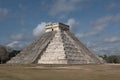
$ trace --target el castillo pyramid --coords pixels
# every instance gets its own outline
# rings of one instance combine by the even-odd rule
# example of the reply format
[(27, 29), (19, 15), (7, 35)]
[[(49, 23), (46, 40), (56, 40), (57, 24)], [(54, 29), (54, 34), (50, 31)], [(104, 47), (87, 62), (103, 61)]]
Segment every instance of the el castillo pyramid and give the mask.
[(97, 56), (94, 52), (89, 49), (80, 41), (70, 32), (69, 27), (70, 26), (60, 23), (53, 23), (51, 24), (46, 25), (45, 29), (45, 33), (40, 36), (31, 44), (17, 55), (14, 57), (9, 61), (6, 63), (12, 64), (10, 63), (25, 64), (95, 64), (103, 63), (103, 60)]

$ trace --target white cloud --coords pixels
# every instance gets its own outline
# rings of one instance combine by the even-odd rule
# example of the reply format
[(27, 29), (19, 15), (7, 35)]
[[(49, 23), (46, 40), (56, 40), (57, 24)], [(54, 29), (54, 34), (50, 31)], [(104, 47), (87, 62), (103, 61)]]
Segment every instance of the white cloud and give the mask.
[(112, 42), (110, 43), (114, 42), (118, 42), (119, 41), (120, 43), (120, 37), (116, 36), (112, 36), (114, 37), (105, 38), (105, 40), (103, 41), (108, 42)]
[(0, 18), (2, 18), (6, 16), (7, 14), (8, 16), (8, 12), (9, 12), (7, 8), (0, 8)]
[(20, 34), (12, 35), (11, 38), (12, 40), (17, 41), (22, 41), (27, 39), (28, 38), (24, 35), (26, 34), (18, 33)]
[(107, 5), (106, 4), (107, 9), (119, 8), (120, 8), (119, 4), (120, 6), (120, 3), (111, 3)]
[(4, 15), (3, 16), (8, 14), (8, 9), (6, 8), (0, 8), (0, 15)]
[(50, 13), (52, 15), (56, 15), (58, 13), (63, 13), (66, 12), (64, 13), (69, 12), (76, 10), (80, 5), (80, 2), (84, 0), (57, 0), (54, 5), (53, 5), (51, 10)]
[(22, 18), (20, 21), (20, 24), (21, 26), (25, 26), (25, 22)]
[(70, 26), (71, 29), (77, 25), (79, 24), (75, 19), (72, 18), (68, 19), (68, 20), (66, 24)]
[(41, 23), (37, 25), (37, 27), (33, 30), (33, 34), (34, 36), (38, 36), (42, 33), (44, 32), (46, 24), (52, 23), (50, 22), (46, 23), (48, 22), (41, 22)]
[(107, 27), (106, 24), (102, 24), (104, 25), (100, 25), (93, 28), (93, 30), (84, 34), (79, 34), (79, 37), (82, 38), (86, 38), (92, 36), (98, 35), (99, 34)]
[(107, 28), (108, 28), (111, 23), (115, 23), (120, 21), (120, 14), (115, 14), (117, 15), (106, 16), (102, 18), (96, 20), (92, 22), (91, 21), (91, 26), (93, 26), (91, 31), (88, 32), (83, 34), (79, 34), (79, 37), (82, 38), (87, 38), (88, 37), (97, 35), (101, 33)]
[[(97, 53), (101, 55), (105, 54), (110, 55), (120, 55), (120, 41), (115, 42), (114, 44), (113, 40), (114, 41), (113, 39), (112, 42), (108, 42), (109, 41), (105, 42), (107, 41), (93, 41), (89, 43), (88, 47), (92, 49)], [(115, 41), (116, 41), (117, 40), (115, 40)]]
[(19, 5), (18, 3), (18, 7), (21, 9), (23, 9), (24, 8), (23, 4), (20, 3)]
[(25, 5), (21, 3), (19, 3), (18, 6), (19, 9), (24, 10), (28, 9), (28, 6)]
[(20, 50), (26, 47), (27, 44), (28, 46), (28, 43), (20, 41), (14, 41), (10, 43), (6, 45), (6, 46), (11, 48), (15, 50)]
[(98, 19), (95, 21), (90, 23), (94, 26), (95, 26), (99, 25), (112, 23), (120, 21), (120, 12), (119, 14), (106, 16)]
[(18, 50), (20, 50), (24, 48), (28, 45), (32, 38), (29, 37), (31, 37), (29, 33), (25, 30), (22, 30), (22, 32), (17, 34), (12, 35), (11, 34), (10, 39), (6, 44), (6, 46), (16, 50), (20, 49)]

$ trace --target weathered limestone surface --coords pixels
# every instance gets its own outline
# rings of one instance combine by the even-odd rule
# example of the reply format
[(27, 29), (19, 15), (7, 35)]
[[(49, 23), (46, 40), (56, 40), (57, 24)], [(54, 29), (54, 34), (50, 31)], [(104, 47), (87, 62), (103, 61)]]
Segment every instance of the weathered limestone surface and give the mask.
[(50, 64), (67, 64), (67, 61), (64, 48), (64, 44), (62, 39), (62, 35), (61, 31), (58, 31), (55, 35), (53, 39), (48, 46), (46, 50), (38, 61), (38, 63), (43, 64), (47, 64), (45, 63)]
[(56, 32), (49, 32), (47, 33), (46, 33), (42, 35), (30, 45), (22, 51), (21, 52), (21, 53), (14, 57), (9, 61), (6, 63), (12, 63), (27, 64), (36, 63), (36, 61), (42, 53), (42, 52), (46, 47), (50, 41), (51, 41), (54, 36)]
[(94, 52), (89, 49), (73, 35), (69, 30), (69, 27), (70, 26), (59, 23), (54, 23), (56, 24), (51, 24), (46, 26), (46, 33), (42, 35), (29, 46), (26, 48), (19, 54), (15, 57), (13, 58), (9, 61), (6, 63), (11, 63), (28, 64), (34, 63), (39, 64), (88, 64), (93, 63), (97, 64), (99, 63), (103, 63), (103, 60), (97, 56)]
[(82, 54), (86, 60), (86, 62), (87, 64), (92, 63), (99, 63), (97, 64), (101, 63), (104, 63), (103, 59), (99, 57), (99, 56), (94, 53), (95, 52), (91, 50), (86, 46), (79, 40), (77, 40), (79, 39), (75, 37), (74, 34), (70, 33), (72, 32), (66, 31), (65, 34), (67, 34), (71, 39), (74, 44), (74, 46), (75, 44), (77, 48), (80, 52), (80, 54)]
[(68, 31), (58, 31), (55, 35), (55, 36), (48, 46), (45, 52), (43, 52), (43, 54), (38, 61), (38, 63), (43, 64), (82, 64), (97, 63), (102, 63), (101, 59), (96, 55), (91, 52), (90, 52), (88, 48), (86, 48), (86, 46), (77, 39), (73, 34)]

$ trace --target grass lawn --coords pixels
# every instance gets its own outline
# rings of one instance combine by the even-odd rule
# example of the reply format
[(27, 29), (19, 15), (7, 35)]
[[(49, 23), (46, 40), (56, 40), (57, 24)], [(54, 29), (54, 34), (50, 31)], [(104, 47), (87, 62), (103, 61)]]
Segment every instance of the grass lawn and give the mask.
[(104, 64), (105, 65), (101, 64), (103, 65), (0, 65), (0, 80), (120, 80), (120, 65), (116, 65)]

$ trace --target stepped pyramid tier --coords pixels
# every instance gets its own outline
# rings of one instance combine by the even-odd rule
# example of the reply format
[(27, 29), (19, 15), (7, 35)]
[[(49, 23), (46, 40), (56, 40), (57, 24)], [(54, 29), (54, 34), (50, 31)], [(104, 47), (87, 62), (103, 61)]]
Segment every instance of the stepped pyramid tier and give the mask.
[(60, 23), (53, 23), (51, 24), (46, 25), (45, 30), (46, 28), (45, 33), (40, 36), (31, 44), (17, 55), (7, 62), (8, 63), (27, 64), (96, 64), (103, 63), (105, 62), (92, 51), (89, 49), (80, 41), (70, 32), (69, 27), (70, 26)]

